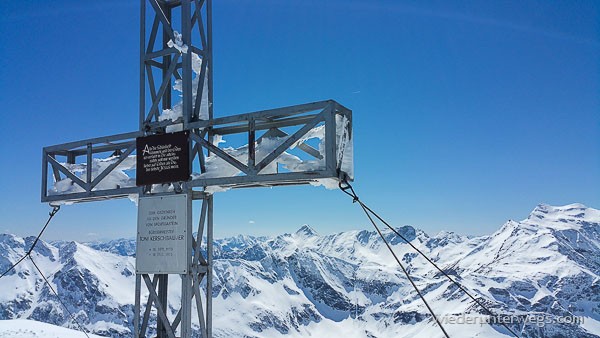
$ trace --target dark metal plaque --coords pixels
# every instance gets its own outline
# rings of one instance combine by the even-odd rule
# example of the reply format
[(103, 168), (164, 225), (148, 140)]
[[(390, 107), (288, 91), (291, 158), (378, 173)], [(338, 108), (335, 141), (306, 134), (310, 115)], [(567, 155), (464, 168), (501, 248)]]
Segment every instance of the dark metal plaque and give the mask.
[(190, 177), (189, 144), (189, 131), (171, 133), (141, 137), (137, 137), (136, 142), (137, 159), (136, 168), (136, 186), (184, 181), (188, 181)]

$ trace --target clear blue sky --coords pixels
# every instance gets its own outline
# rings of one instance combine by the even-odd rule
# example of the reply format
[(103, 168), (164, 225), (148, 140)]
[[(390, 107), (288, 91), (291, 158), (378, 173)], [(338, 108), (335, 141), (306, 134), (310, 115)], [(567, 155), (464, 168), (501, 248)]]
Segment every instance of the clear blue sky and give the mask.
[[(214, 35), (215, 115), (220, 116), (332, 98), (354, 111), (356, 189), (366, 202), (396, 225), (411, 224), (433, 234), (443, 229), (466, 234), (490, 234), (508, 219), (523, 219), (537, 203), (562, 204), (578, 202), (600, 209), (600, 2), (594, 1), (295, 1), (214, 0)], [(138, 109), (139, 1), (57, 1), (0, 1), (0, 100), (4, 134), (0, 143), (1, 160), (0, 231), (34, 236), (47, 217), (48, 206), (39, 203), (41, 148), (46, 145), (136, 130)], [(239, 190), (215, 195), (215, 229), (217, 237), (235, 234), (275, 234), (291, 232), (307, 222), (323, 234), (370, 227), (358, 209), (341, 192), (309, 187)], [(134, 236), (137, 209), (130, 201), (121, 200), (63, 207), (45, 238), (85, 240)]]

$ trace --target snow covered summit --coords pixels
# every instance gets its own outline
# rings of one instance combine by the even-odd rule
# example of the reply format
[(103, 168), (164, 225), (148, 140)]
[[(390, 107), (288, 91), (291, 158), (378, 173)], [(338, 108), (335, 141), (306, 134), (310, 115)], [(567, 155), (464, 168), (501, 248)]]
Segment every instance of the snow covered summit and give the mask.
[(307, 224), (305, 224), (295, 232), (296, 235), (302, 237), (307, 237), (318, 236), (318, 233), (312, 227)]

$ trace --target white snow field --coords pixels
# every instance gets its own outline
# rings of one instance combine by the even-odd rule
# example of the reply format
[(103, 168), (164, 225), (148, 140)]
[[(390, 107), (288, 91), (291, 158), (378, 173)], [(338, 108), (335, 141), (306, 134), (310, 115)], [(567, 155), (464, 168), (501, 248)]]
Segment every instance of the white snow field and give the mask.
[[(86, 335), (80, 331), (31, 320), (18, 319), (14, 320), (0, 320), (0, 337), (13, 338), (86, 338)], [(88, 334), (90, 338), (100, 338), (100, 336)]]

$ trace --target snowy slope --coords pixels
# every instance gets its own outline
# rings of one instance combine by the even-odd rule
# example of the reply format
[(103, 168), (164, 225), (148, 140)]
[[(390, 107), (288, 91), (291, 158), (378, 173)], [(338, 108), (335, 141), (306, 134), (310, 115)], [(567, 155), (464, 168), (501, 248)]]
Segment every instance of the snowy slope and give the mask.
[[(442, 337), (441, 332), (381, 241), (374, 231), (351, 231), (323, 236), (305, 224), (297, 232), (269, 238), (242, 235), (215, 241), (214, 282), (214, 337), (323, 337), (335, 332), (338, 337)], [(523, 337), (554, 336), (583, 337), (600, 337), (600, 211), (577, 204), (558, 207), (538, 205), (526, 220), (508, 222), (491, 236), (471, 237), (445, 232), (432, 236), (410, 226), (399, 227), (398, 231), (497, 313), (514, 316), (520, 321), (509, 325)], [(134, 281), (134, 240), (125, 239), (84, 244), (72, 242), (38, 243), (33, 257), (86, 328), (101, 336), (126, 337), (131, 335)], [(509, 334), (502, 326), (477, 323), (457, 325), (456, 318), (485, 319), (483, 311), (403, 242), (389, 232), (385, 234), (435, 311), (446, 322), (445, 326), (451, 337), (505, 337)], [(25, 261), (15, 272), (0, 280), (0, 319), (26, 318), (72, 327), (72, 323), (30, 264)], [(0, 235), (0, 269), (7, 267), (25, 252), (34, 238), (21, 239), (11, 235)], [(175, 282), (170, 284), (170, 299), (177, 299), (181, 293)], [(584, 318), (584, 322), (557, 323), (561, 318)], [(173, 305), (168, 308), (172, 319), (177, 314)]]
[[(16, 319), (18, 320), (0, 320), (0, 338), (86, 338), (86, 335), (80, 331), (65, 328), (41, 322), (30, 320)], [(100, 336), (88, 334), (90, 338), (100, 338)]]
[[(32, 255), (36, 263), (52, 283), (54, 288), (68, 306), (70, 310), (86, 328), (100, 334), (123, 335), (130, 333), (129, 324), (133, 313), (134, 265), (134, 258), (97, 251), (86, 246), (75, 242), (61, 243), (60, 249), (47, 243), (39, 241)], [(25, 260), (0, 281), (0, 319), (25, 318), (46, 322), (51, 324), (72, 326), (72, 320), (48, 287), (33, 265), (29, 260)], [(26, 252), (34, 238), (30, 237), (22, 239), (9, 235), (0, 235), (0, 249), (3, 254), (0, 260), (0, 269), (4, 271), (14, 262)]]

